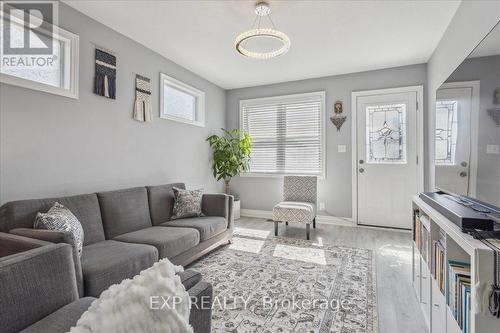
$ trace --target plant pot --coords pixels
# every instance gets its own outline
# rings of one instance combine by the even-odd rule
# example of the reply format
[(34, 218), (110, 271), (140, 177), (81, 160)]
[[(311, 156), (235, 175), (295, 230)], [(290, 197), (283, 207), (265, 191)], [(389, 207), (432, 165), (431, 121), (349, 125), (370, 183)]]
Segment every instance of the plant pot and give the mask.
[(234, 200), (233, 203), (233, 216), (235, 220), (238, 219), (240, 219), (241, 215), (241, 201), (239, 200)]

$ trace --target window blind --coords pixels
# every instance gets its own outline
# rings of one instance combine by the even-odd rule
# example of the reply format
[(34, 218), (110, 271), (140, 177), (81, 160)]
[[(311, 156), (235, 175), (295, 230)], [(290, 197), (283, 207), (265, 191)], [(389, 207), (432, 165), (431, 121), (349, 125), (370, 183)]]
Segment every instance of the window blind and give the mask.
[(312, 93), (263, 99), (242, 101), (240, 107), (242, 126), (251, 136), (253, 140), (252, 152), (249, 173), (288, 174), (323, 175), (323, 122), (324, 93)]

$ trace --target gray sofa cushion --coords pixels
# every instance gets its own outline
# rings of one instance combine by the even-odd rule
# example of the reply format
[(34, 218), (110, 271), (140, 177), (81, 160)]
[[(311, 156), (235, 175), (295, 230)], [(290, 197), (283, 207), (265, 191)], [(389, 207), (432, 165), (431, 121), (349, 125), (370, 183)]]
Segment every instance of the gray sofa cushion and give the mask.
[(84, 241), (84, 246), (101, 241), (105, 239), (98, 199), (96, 194), (81, 195), (57, 198), (24, 200), (9, 202), (0, 207), (0, 231), (6, 232), (15, 228), (32, 228), (35, 220), (37, 212), (45, 212), (50, 209), (55, 202), (58, 202), (66, 207), (75, 215), (82, 225), (85, 234)]
[(202, 198), (202, 213), (207, 216), (216, 216), (225, 217), (227, 222), (229, 219), (229, 201), (231, 196), (224, 194), (204, 194)]
[(149, 245), (125, 243), (112, 240), (108, 240), (84, 247), (81, 260), (84, 282), (84, 287), (85, 295), (97, 297), (112, 284), (120, 283), (124, 279), (133, 277), (143, 270), (152, 266), (158, 259), (158, 252), (156, 248)]
[(170, 220), (173, 213), (174, 200), (174, 196), (173, 187), (185, 189), (185, 185), (182, 183), (171, 183), (173, 184), (168, 184), (156, 186), (149, 186), (147, 187), (149, 203), (151, 218), (153, 225), (158, 225), (165, 222)]
[(85, 297), (66, 305), (34, 324), (21, 331), (20, 333), (64, 333), (69, 332), (70, 328), (76, 325), (76, 323), (84, 312), (88, 309), (90, 305), (96, 298), (91, 297)]
[(189, 228), (165, 228), (160, 226), (156, 226), (121, 235), (114, 238), (114, 240), (124, 242), (146, 244), (151, 245), (157, 248), (159, 254), (159, 258), (170, 258), (182, 253), (199, 244), (200, 240), (200, 235), (197, 230)]
[(181, 282), (184, 286), (186, 290), (188, 290), (194, 286), (196, 284), (201, 281), (202, 278), (201, 273), (192, 269), (188, 269), (186, 270), (178, 273), (179, 278), (180, 276)]
[(145, 187), (132, 188), (114, 191), (102, 192), (97, 194), (99, 200), (106, 239), (111, 239), (119, 235), (152, 226), (151, 221), (148, 202), (147, 191)]
[(211, 238), (225, 231), (227, 226), (226, 220), (224, 217), (212, 216), (201, 217), (187, 218), (166, 222), (160, 225), (166, 227), (174, 227), (193, 228), (197, 230), (200, 234), (200, 241), (202, 242)]
[(47, 242), (56, 243), (63, 243), (71, 245), (73, 249), (73, 260), (75, 269), (78, 291), (80, 296), (84, 296), (83, 285), (83, 278), (81, 268), (80, 256), (78, 254), (75, 250), (74, 239), (72, 235), (68, 232), (64, 231), (47, 230), (41, 229), (21, 228), (11, 229), (10, 233), (16, 235), (27, 237)]
[(212, 315), (212, 311), (210, 306), (213, 300), (213, 288), (211, 284), (204, 281), (200, 281), (187, 291), (194, 302), (191, 306), (189, 321), (195, 333), (210, 333), (212, 325), (211, 324)]
[(72, 248), (67, 244), (51, 244), (24, 252), (8, 256), (0, 259), (0, 331), (4, 333), (16, 332), (35, 323), (65, 305), (78, 299), (78, 294), (72, 256)]
[(26, 251), (47, 245), (50, 245), (50, 243), (45, 241), (31, 238), (12, 234), (4, 233), (0, 233), (0, 258)]

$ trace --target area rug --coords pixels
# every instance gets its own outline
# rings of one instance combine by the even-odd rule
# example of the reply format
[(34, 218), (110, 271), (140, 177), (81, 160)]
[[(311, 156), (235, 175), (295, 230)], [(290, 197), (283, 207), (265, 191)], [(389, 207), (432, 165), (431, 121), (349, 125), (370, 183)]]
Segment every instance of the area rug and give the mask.
[(214, 290), (212, 332), (291, 332), (374, 333), (378, 332), (374, 259), (372, 250), (354, 248), (340, 247), (328, 244), (321, 244), (305, 240), (277, 237), (272, 236), (266, 231), (236, 228), (232, 244), (221, 248), (198, 261), (190, 267), (202, 273), (205, 280), (212, 283)]

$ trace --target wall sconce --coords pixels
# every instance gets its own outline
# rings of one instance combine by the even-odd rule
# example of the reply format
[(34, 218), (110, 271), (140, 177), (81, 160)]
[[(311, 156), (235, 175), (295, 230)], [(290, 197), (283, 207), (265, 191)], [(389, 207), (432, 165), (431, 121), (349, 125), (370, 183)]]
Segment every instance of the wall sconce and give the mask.
[(330, 117), (331, 122), (336, 126), (337, 130), (338, 132), (346, 120), (346, 116), (342, 116), (343, 110), (342, 101), (336, 101), (334, 105), (334, 115)]

